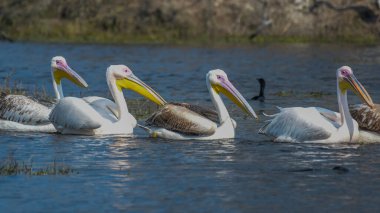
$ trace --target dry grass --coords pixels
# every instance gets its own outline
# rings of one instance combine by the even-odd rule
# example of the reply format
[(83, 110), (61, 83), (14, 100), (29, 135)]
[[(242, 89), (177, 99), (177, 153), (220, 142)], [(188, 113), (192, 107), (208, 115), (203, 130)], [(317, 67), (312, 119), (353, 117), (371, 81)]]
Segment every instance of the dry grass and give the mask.
[(23, 86), (23, 85), (20, 81), (12, 80), (13, 74), (14, 76), (15, 71), (14, 70), (10, 72), (2, 79), (2, 83), (0, 83), (0, 93), (29, 96), (34, 98), (38, 100), (38, 101), (45, 102), (51, 104), (54, 100), (54, 98), (49, 95), (44, 87), (40, 88), (36, 86), (34, 88), (32, 91), (26, 90)]
[(44, 168), (34, 168), (33, 166), (33, 162), (27, 163), (23, 161), (17, 161), (14, 157), (13, 153), (10, 153), (6, 159), (1, 161), (0, 162), (0, 176), (21, 175), (37, 176), (52, 175), (67, 175), (75, 173), (79, 173), (74, 170), (74, 169), (67, 165), (62, 163), (57, 163), (55, 160)]
[(15, 72), (13, 69), (13, 71), (9, 73), (3, 78), (3, 82), (0, 85), (0, 92), (2, 93), (11, 94), (15, 94), (26, 95), (26, 91), (22, 88), (22, 84), (19, 82), (15, 81), (11, 81), (12, 76), (13, 76)]
[(296, 91), (292, 90), (284, 90), (277, 92), (272, 94), (272, 95), (280, 97), (297, 97), (314, 98), (322, 98), (326, 96), (331, 96), (332, 94), (328, 92), (316, 91), (307, 92), (303, 93), (297, 93)]
[(130, 100), (128, 98), (127, 102), (130, 113), (135, 116), (136, 119), (145, 119), (154, 112), (158, 110), (159, 106), (146, 99), (142, 99)]

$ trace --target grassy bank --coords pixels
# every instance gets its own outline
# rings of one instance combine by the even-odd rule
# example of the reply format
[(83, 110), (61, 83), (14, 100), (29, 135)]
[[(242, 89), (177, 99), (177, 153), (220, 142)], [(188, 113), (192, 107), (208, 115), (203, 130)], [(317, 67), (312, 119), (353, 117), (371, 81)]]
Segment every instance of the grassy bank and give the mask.
[(71, 0), (66, 1), (36, 0), (31, 1), (5, 0), (0, 3), (0, 37), (6, 37), (18, 41), (74, 42), (97, 43), (123, 43), (196, 44), (244, 44), (273, 42), (282, 43), (303, 43), (307, 42), (340, 43), (378, 43), (380, 31), (380, 11), (374, 1), (347, 2), (343, 1), (285, 1), (281, 0), (263, 1), (251, 1), (243, 0), (229, 1), (225, 0), (213, 1), (204, 0), (148, 1), (131, 0), (127, 1), (109, 1), (103, 0), (93, 1)]
[(8, 36), (14, 41), (45, 42), (70, 43), (87, 43), (110, 44), (156, 44), (179, 45), (191, 45), (195, 46), (204, 45), (249, 45), (271, 43), (284, 43), (288, 44), (297, 43), (327, 43), (350, 44), (365, 44), (374, 45), (380, 43), (380, 38), (374, 35), (352, 36), (319, 37), (309, 36), (267, 36), (261, 35), (254, 38), (250, 38), (245, 36), (224, 36), (218, 37), (205, 35), (190, 37), (181, 37), (164, 34), (144, 35), (114, 34), (100, 31), (98, 32), (94, 32), (82, 34), (69, 34), (67, 33), (51, 35), (50, 34), (46, 35), (40, 34), (33, 32), (17, 35)]

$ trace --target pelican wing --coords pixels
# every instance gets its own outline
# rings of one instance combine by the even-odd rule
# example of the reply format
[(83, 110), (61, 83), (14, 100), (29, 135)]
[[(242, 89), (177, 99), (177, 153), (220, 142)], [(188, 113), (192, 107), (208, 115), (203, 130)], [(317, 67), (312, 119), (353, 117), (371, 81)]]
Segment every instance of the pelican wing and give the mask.
[(350, 112), (353, 118), (357, 121), (360, 128), (376, 132), (380, 132), (380, 105), (376, 103), (374, 108), (370, 108), (368, 105), (364, 104), (358, 104), (356, 105), (351, 105), (350, 108)]
[(57, 129), (65, 128), (70, 129), (95, 129), (100, 127), (103, 118), (87, 102), (80, 98), (71, 97), (67, 97), (60, 100), (56, 105), (50, 114), (49, 119), (54, 125)]
[(168, 103), (163, 107), (156, 112), (146, 121), (147, 125), (166, 129), (184, 134), (190, 135), (207, 136), (211, 135), (215, 133), (217, 127), (216, 123), (195, 112), (191, 110), (187, 107), (180, 104), (172, 104)]
[(44, 125), (50, 123), (49, 118), (49, 114), (51, 110), (47, 107), (28, 97), (20, 95), (7, 95), (3, 92), (0, 96), (0, 119), (6, 120), (28, 125)]
[(185, 103), (169, 103), (171, 104), (184, 107), (206, 118), (207, 118), (212, 121), (216, 123), (219, 121), (218, 113), (214, 110), (204, 107), (197, 105)]
[(325, 108), (315, 107), (315, 109), (319, 111), (321, 115), (322, 115), (331, 121), (336, 125), (334, 126), (340, 126), (341, 124), (341, 117), (340, 113), (338, 113), (336, 112)]
[(118, 107), (114, 102), (108, 99), (102, 97), (94, 96), (88, 96), (90, 97), (86, 97), (82, 98), (82, 99), (95, 109), (98, 113), (106, 119), (116, 121), (119, 116)]
[(294, 141), (298, 142), (309, 141), (323, 140), (329, 138), (336, 129), (333, 123), (323, 116), (320, 113), (317, 108), (311, 107), (307, 108), (297, 107), (290, 108), (281, 108), (279, 113), (270, 116), (273, 118), (265, 125), (259, 130), (259, 133), (271, 136), (275, 138), (279, 141), (286, 141), (290, 142)]

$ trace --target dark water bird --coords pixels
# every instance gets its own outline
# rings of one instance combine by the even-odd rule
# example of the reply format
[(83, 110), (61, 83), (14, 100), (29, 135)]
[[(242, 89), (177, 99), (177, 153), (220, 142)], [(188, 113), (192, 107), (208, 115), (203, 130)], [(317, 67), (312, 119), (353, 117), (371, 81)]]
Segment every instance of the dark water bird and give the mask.
[(265, 86), (265, 80), (262, 78), (258, 78), (257, 81), (259, 82), (260, 86), (260, 92), (258, 96), (254, 96), (252, 99), (252, 100), (256, 100), (262, 102), (266, 101), (265, 100), (264, 92)]

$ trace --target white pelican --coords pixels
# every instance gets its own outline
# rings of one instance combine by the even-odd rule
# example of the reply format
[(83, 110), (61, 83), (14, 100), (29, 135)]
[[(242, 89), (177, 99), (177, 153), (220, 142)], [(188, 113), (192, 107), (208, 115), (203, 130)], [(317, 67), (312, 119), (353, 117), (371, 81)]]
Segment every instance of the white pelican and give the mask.
[(228, 79), (226, 73), (222, 70), (210, 70), (206, 76), (206, 83), (213, 103), (217, 110), (216, 112), (199, 106), (187, 104), (176, 104), (170, 103), (166, 105), (147, 119), (146, 123), (148, 127), (142, 127), (153, 137), (157, 137), (181, 140), (192, 139), (205, 140), (214, 139), (235, 138), (235, 132), (236, 122), (230, 118), (228, 111), (222, 100), (220, 93), (224, 94), (248, 114), (257, 119), (255, 112), (244, 98), (232, 84)]
[[(55, 128), (50, 122), (48, 117), (51, 111), (50, 107), (43, 105), (28, 97), (21, 95), (15, 95), (2, 93), (0, 96), (0, 130), (15, 131), (51, 132), (56, 132)], [(63, 94), (61, 81), (65, 77), (79, 86), (84, 87), (88, 86), (86, 82), (74, 71), (70, 67), (62, 56), (57, 56), (52, 58), (51, 63), (51, 72), (54, 90), (57, 99), (63, 98)]]
[(275, 141), (296, 142), (324, 142), (328, 143), (345, 142), (358, 142), (359, 138), (359, 131), (357, 122), (351, 117), (347, 101), (347, 90), (350, 89), (364, 101), (368, 106), (374, 106), (371, 98), (360, 82), (356, 79), (350, 67), (344, 66), (337, 70), (337, 92), (340, 116), (340, 120), (334, 119), (336, 117), (336, 113), (327, 109), (315, 107), (311, 107), (305, 108), (301, 107), (281, 108), (279, 113), (271, 116), (273, 118), (263, 127), (259, 131), (259, 133), (271, 136), (275, 138)]
[(50, 114), (49, 118), (59, 133), (66, 134), (95, 135), (103, 135), (116, 134), (129, 135), (133, 133), (133, 129), (137, 123), (135, 118), (128, 112), (128, 108), (123, 93), (122, 88), (133, 90), (138, 93), (159, 105), (164, 105), (166, 102), (160, 95), (134, 75), (130, 69), (124, 65), (111, 65), (107, 70), (106, 75), (108, 86), (115, 102), (99, 97), (75, 98), (74, 97), (64, 98), (60, 100)]

